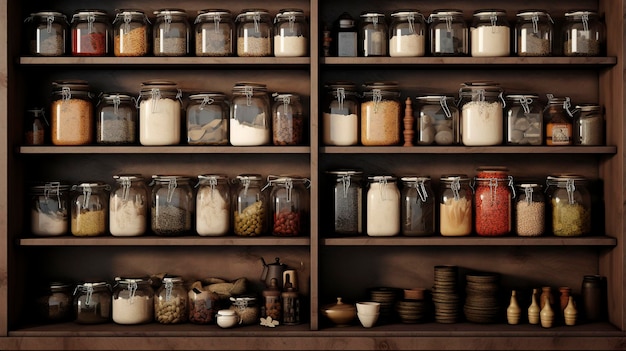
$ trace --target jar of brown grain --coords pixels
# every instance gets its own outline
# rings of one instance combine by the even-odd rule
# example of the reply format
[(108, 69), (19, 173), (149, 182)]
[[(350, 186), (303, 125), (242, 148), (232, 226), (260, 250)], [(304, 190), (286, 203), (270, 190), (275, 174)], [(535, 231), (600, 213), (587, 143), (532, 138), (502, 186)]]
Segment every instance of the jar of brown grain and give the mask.
[(137, 56), (144, 56), (148, 53), (150, 33), (150, 23), (144, 12), (139, 10), (119, 9), (113, 22), (114, 30), (114, 56), (126, 56), (130, 57)]
[(93, 129), (94, 124), (93, 119), (94, 109), (92, 99), (92, 95), (89, 90), (89, 86), (86, 81), (78, 80), (70, 81), (57, 81), (53, 83), (51, 114), (52, 143), (55, 145), (84, 145), (92, 143), (93, 139)]
[(304, 139), (304, 119), (302, 106), (299, 95), (290, 93), (273, 93), (274, 101), (272, 112), (273, 145), (301, 145)]
[(375, 146), (398, 145), (400, 141), (400, 137), (402, 128), (401, 117), (401, 105), (399, 99), (400, 94), (397, 83), (393, 82), (374, 82), (365, 84), (365, 90), (363, 94), (363, 101), (361, 105), (361, 143), (365, 146)]

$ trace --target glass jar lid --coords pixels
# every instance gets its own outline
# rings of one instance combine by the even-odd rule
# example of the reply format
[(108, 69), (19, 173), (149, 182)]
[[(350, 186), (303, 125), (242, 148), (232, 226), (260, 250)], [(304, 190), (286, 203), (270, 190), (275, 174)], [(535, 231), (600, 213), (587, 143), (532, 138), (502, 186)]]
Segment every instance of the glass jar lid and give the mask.
[(113, 177), (116, 181), (120, 182), (129, 181), (140, 181), (144, 179), (143, 176), (136, 174), (124, 174), (120, 175), (114, 175)]
[(470, 178), (465, 174), (458, 174), (454, 175), (443, 175), (440, 177), (440, 181), (443, 182), (447, 183), (460, 182), (469, 182)]
[(517, 12), (516, 16), (519, 17), (525, 18), (542, 17), (550, 17), (548, 13), (544, 10), (527, 9), (525, 10), (521, 10)]
[(276, 14), (275, 21), (277, 21), (282, 20), (282, 21), (295, 19), (296, 18), (303, 18), (304, 16), (304, 12), (302, 9), (292, 8), (285, 8), (287, 9), (282, 9)]
[(416, 100), (423, 103), (441, 103), (442, 101), (449, 102), (451, 102), (448, 100), (454, 100), (454, 97), (450, 95), (425, 95), (423, 96), (418, 96), (417, 95)]
[(72, 186), (71, 190), (74, 191), (80, 191), (107, 190), (111, 187), (109, 185), (103, 182), (97, 181), (93, 182), (85, 182), (77, 184)]
[(230, 297), (232, 304), (238, 307), (243, 307), (252, 306), (256, 305), (257, 299), (257, 297), (253, 295), (240, 295), (238, 296), (234, 296)]
[(61, 81), (56, 81), (52, 82), (53, 90), (63, 90), (67, 89), (75, 91), (88, 91), (89, 89), (89, 85), (87, 81), (83, 80), (59, 80)]
[(187, 14), (185, 10), (176, 8), (166, 8), (164, 9), (160, 9), (153, 12), (153, 14), (157, 16), (157, 17), (178, 16), (187, 17)]
[(58, 19), (62, 20), (66, 22), (68, 20), (67, 19), (66, 15), (60, 12), (52, 11), (38, 11), (40, 12), (35, 12), (30, 14), (30, 16), (25, 20), (31, 20), (36, 17), (45, 18), (49, 18), (52, 20), (58, 20)]
[(175, 82), (164, 80), (148, 80), (150, 81), (145, 81), (141, 83), (142, 89), (141, 87), (141, 92), (149, 92), (153, 90), (153, 89), (166, 90), (176, 90), (176, 88), (177, 84)]
[(582, 18), (585, 16), (598, 16), (598, 12), (591, 10), (573, 10), (565, 12), (565, 16), (566, 18), (570, 17), (575, 19)]
[(139, 19), (148, 21), (147, 20), (147, 18), (145, 14), (146, 13), (141, 10), (137, 9), (117, 9), (116, 11), (116, 15), (114, 20), (113, 23), (114, 24), (119, 21), (128, 21), (134, 19)]
[(147, 277), (115, 277), (115, 279), (116, 283), (121, 284), (131, 285), (132, 284), (151, 284), (151, 279)]
[(199, 10), (196, 19), (194, 23), (197, 23), (203, 20), (211, 20), (216, 22), (220, 22), (222, 20), (226, 21), (232, 19), (232, 14), (229, 10), (223, 9), (205, 9), (203, 10)]
[(372, 12), (364, 12), (359, 16), (364, 19), (363, 20), (367, 22), (378, 23), (384, 23), (385, 18), (385, 14), (384, 13)]
[(209, 174), (205, 175), (198, 175), (197, 177), (199, 181), (199, 183), (206, 183), (210, 184), (214, 182), (224, 181), (228, 181), (228, 176), (224, 174)]
[(430, 181), (431, 179), (431, 177), (427, 175), (423, 176), (415, 175), (417, 176), (404, 176), (400, 178), (402, 182), (409, 183), (417, 183), (421, 182)]
[(576, 109), (581, 111), (584, 112), (602, 112), (602, 106), (601, 106), (597, 104), (579, 104), (575, 106)]
[(336, 176), (341, 177), (362, 177), (363, 173), (362, 171), (354, 170), (332, 170), (330, 171), (326, 171), (327, 174)]
[(127, 102), (131, 102), (135, 100), (135, 98), (126, 93), (108, 92), (110, 93), (102, 93), (100, 96), (101, 100), (112, 103)]
[(223, 101), (226, 97), (224, 93), (218, 92), (198, 92), (200, 93), (196, 93), (189, 95), (189, 99), (195, 101), (204, 101), (208, 104), (210, 104), (214, 102), (214, 100)]
[(273, 96), (275, 101), (279, 102), (283, 102), (288, 104), (291, 100), (299, 101), (301, 97), (297, 94), (291, 93), (280, 93), (276, 92), (271, 95)]
[(576, 174), (562, 174), (558, 175), (550, 175), (547, 177), (547, 181), (549, 185), (552, 184), (559, 184), (564, 183), (570, 181), (577, 181), (575, 182), (581, 181), (583, 182), (588, 180), (584, 176)]
[(75, 292), (84, 290), (86, 291), (90, 291), (103, 289), (107, 289), (109, 288), (109, 284), (105, 281), (99, 281), (95, 282), (84, 282), (76, 285)]
[(501, 9), (480, 9), (482, 10), (478, 10), (474, 11), (473, 15), (474, 17), (485, 18), (490, 18), (493, 16), (506, 16), (506, 11)]
[(35, 185), (31, 187), (31, 191), (35, 193), (40, 193), (47, 196), (50, 195), (57, 195), (61, 192), (66, 191), (71, 187), (58, 181), (51, 181), (41, 185)]
[(73, 284), (65, 282), (55, 281), (48, 283), (49, 289), (52, 292), (62, 291), (66, 291), (69, 290), (72, 286)]
[(269, 17), (269, 11), (265, 9), (259, 9), (245, 9), (243, 10), (237, 15), (236, 20), (238, 22), (244, 19), (248, 18), (252, 18), (256, 21), (260, 20), (262, 16), (263, 17), (265, 18)]
[(240, 181), (240, 182), (249, 181), (259, 181), (263, 180), (263, 177), (259, 174), (243, 174), (236, 176), (236, 179)]
[(463, 14), (462, 10), (456, 9), (437, 9), (432, 12), (429, 16), (429, 18), (435, 18), (439, 19), (442, 18), (446, 18), (458, 16), (462, 16)]
[(98, 20), (102, 21), (107, 19), (108, 15), (107, 11), (96, 9), (81, 9), (75, 11), (72, 17), (72, 23), (77, 20), (87, 20), (91, 22)]
[(372, 182), (373, 183), (394, 182), (397, 180), (397, 177), (392, 175), (374, 175), (372, 176), (368, 176), (368, 181)]
[(186, 182), (190, 181), (190, 178), (186, 176), (174, 175), (153, 175), (152, 177), (153, 181), (160, 183), (182, 182)]
[(182, 277), (180, 276), (166, 276), (162, 278), (162, 283), (166, 284), (171, 283), (181, 283), (184, 281)]
[(265, 84), (258, 83), (252, 82), (237, 82), (233, 87), (232, 92), (235, 93), (242, 94), (246, 94), (246, 95), (251, 91), (266, 92), (267, 88)]

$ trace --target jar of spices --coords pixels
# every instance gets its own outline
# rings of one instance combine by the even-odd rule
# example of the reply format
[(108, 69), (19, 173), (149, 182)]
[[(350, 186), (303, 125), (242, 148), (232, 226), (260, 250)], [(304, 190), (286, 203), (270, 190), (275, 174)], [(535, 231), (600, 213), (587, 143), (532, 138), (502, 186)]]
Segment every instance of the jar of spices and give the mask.
[(189, 322), (196, 324), (211, 324), (215, 322), (215, 316), (218, 312), (219, 308), (219, 295), (216, 293), (202, 287), (200, 282), (196, 282), (188, 292), (189, 306)]
[(86, 182), (71, 186), (72, 193), (73, 192), (71, 204), (71, 231), (72, 235), (81, 237), (88, 236), (100, 236), (106, 234), (107, 230), (109, 207), (109, 194), (110, 186), (102, 182)]
[(544, 111), (543, 115), (545, 127), (545, 137), (546, 145), (553, 146), (573, 145), (573, 112), (571, 109), (570, 97), (561, 98), (548, 95), (548, 104)]
[(388, 46), (389, 42), (388, 37), (388, 28), (384, 14), (375, 12), (365, 12), (360, 15), (361, 21), (359, 31), (359, 56), (367, 57), (388, 56)]
[(159, 81), (155, 80), (143, 82), (138, 100), (139, 116), (139, 140), (142, 145), (175, 145), (180, 143), (180, 133), (182, 102), (182, 91), (176, 87), (176, 83), (168, 81)]
[(335, 22), (332, 43), (332, 48), (331, 55), (339, 57), (356, 57), (358, 48), (358, 33), (355, 20), (349, 13), (345, 12), (339, 16)]
[(468, 55), (468, 45), (469, 41), (468, 36), (468, 28), (461, 10), (451, 9), (434, 10), (429, 17), (430, 53), (434, 56), (463, 56)]
[(574, 125), (573, 129), (574, 133), (574, 145), (595, 146), (600, 146), (604, 145), (605, 124), (603, 110), (601, 106), (596, 104), (580, 104), (575, 107), (574, 121)]
[(302, 106), (299, 95), (291, 93), (273, 93), (274, 103), (272, 109), (272, 119), (273, 141), (273, 145), (301, 145), (304, 140), (304, 119)]
[(400, 211), (401, 207), (400, 192), (397, 183), (397, 177), (389, 175), (381, 175), (377, 176), (372, 176), (368, 177), (369, 188), (367, 193), (366, 208), (367, 206), (366, 219), (366, 231), (368, 236), (394, 236), (400, 234), (401, 230), (400, 219)]
[(194, 206), (194, 201), (193, 190), (190, 184), (190, 178), (183, 176), (168, 176), (154, 175), (152, 183), (151, 220), (151, 229), (156, 235), (165, 236), (177, 236), (189, 234), (192, 229), (192, 217)]
[(343, 146), (358, 145), (359, 141), (359, 118), (360, 110), (359, 97), (354, 83), (348, 82), (334, 82), (326, 84), (326, 107), (323, 112), (323, 119), (322, 124), (324, 145), (337, 146)]
[(486, 167), (484, 168), (479, 168), (475, 177), (474, 207), (475, 223), (475, 232), (480, 236), (501, 236), (509, 234), (512, 229), (512, 200), (515, 196), (513, 184), (513, 179), (509, 174), (507, 168), (497, 167)]
[(309, 43), (308, 38), (308, 25), (303, 10), (299, 9), (290, 8), (288, 9), (281, 9), (277, 14), (274, 20), (274, 56), (279, 57), (302, 57), (307, 55)]
[(270, 117), (271, 110), (266, 85), (262, 84), (241, 82), (236, 84), (233, 88), (232, 93), (233, 94), (230, 109), (230, 143), (234, 146), (255, 146), (268, 145), (270, 141), (271, 130), (270, 125)]
[(365, 146), (376, 146), (399, 145), (402, 128), (401, 114), (402, 110), (399, 98), (400, 94), (397, 83), (393, 82), (375, 82), (365, 84), (365, 90), (363, 94), (363, 101), (361, 104), (361, 143)]
[(99, 282), (85, 282), (76, 286), (73, 295), (73, 307), (75, 318), (75, 322), (81, 324), (98, 324), (110, 322), (111, 318), (112, 302), (112, 295), (110, 286), (107, 282), (101, 281)]
[(429, 95), (417, 97), (418, 107), (417, 130), (417, 143), (420, 145), (456, 145), (460, 143), (459, 126), (459, 111), (452, 96), (442, 95)]
[(178, 276), (167, 276), (162, 279), (161, 285), (155, 294), (154, 303), (154, 310), (155, 320), (162, 324), (177, 324), (187, 322), (188, 318), (188, 300), (187, 291), (184, 286), (184, 282), (182, 278)]
[(362, 228), (362, 213), (363, 189), (362, 180), (363, 172), (354, 170), (335, 170), (326, 172), (329, 175), (332, 188), (333, 200), (332, 205), (333, 233), (337, 235), (360, 235), (363, 233)]
[(138, 121), (137, 110), (135, 104), (135, 99), (129, 95), (121, 93), (104, 93), (101, 96), (96, 108), (97, 112), (96, 129), (96, 142), (99, 144), (110, 144), (117, 145), (132, 144), (136, 143), (137, 137)]
[(222, 236), (227, 235), (230, 229), (230, 205), (231, 207), (229, 180), (227, 176), (222, 174), (211, 174), (207, 175), (199, 175), (198, 180), (196, 196), (196, 231), (199, 236)]
[(457, 175), (443, 175), (440, 179), (440, 203), (439, 207), (440, 223), (440, 232), (442, 236), (469, 236), (472, 232), (472, 190), (470, 187), (470, 180), (468, 176), (463, 174)]
[(66, 52), (65, 47), (67, 32), (69, 25), (66, 17), (63, 13), (54, 11), (42, 11), (40, 12), (32, 13), (27, 17), (25, 21), (28, 27), (29, 54), (36, 56), (63, 56)]
[(25, 145), (44, 145), (49, 143), (50, 133), (50, 124), (46, 118), (44, 109), (42, 108), (34, 107), (26, 110), (24, 122), (25, 122), (24, 129), (25, 132), (24, 137), (24, 141)]
[(239, 318), (239, 323), (242, 325), (251, 325), (258, 324), (260, 315), (260, 309), (257, 302), (257, 297), (252, 295), (240, 295), (242, 296), (231, 297), (230, 299), (232, 303), (230, 309), (235, 311)]
[(534, 236), (540, 236), (544, 234), (545, 230), (545, 198), (541, 184), (530, 182), (522, 182), (516, 185), (515, 214), (515, 229), (517, 235), (529, 237)]
[(272, 34), (273, 30), (272, 21), (268, 11), (264, 9), (245, 9), (236, 17), (237, 35), (237, 55), (240, 57), (264, 57), (272, 55)]
[(189, 95), (189, 103), (186, 109), (187, 129), (187, 143), (191, 145), (224, 145), (228, 144), (228, 129), (229, 107), (227, 103), (225, 94), (218, 92), (205, 92)]
[(68, 233), (69, 225), (68, 216), (69, 212), (68, 208), (69, 202), (68, 185), (64, 185), (59, 182), (48, 182), (43, 185), (36, 185), (31, 188), (31, 230), (34, 235), (39, 236), (60, 236)]
[(138, 236), (143, 235), (146, 231), (147, 225), (149, 201), (148, 190), (143, 177), (140, 175), (114, 175), (116, 183), (110, 195), (109, 230), (112, 236)]
[(542, 107), (539, 103), (538, 95), (532, 94), (513, 94), (505, 96), (506, 104), (505, 110), (506, 116), (505, 122), (506, 126), (506, 144), (511, 145), (542, 145), (543, 141), (543, 114)]
[(268, 176), (268, 181), (267, 185), (272, 187), (270, 194), (270, 208), (272, 235), (277, 236), (299, 236), (308, 233), (308, 202), (309, 204), (308, 189), (310, 183), (309, 179), (300, 177), (282, 176)]
[(267, 202), (265, 194), (262, 191), (262, 185), (263, 178), (257, 174), (243, 174), (236, 177), (237, 186), (234, 194), (233, 203), (233, 214), (234, 234), (240, 236), (258, 236), (264, 234), (267, 228)]
[(261, 307), (261, 312), (260, 314), (261, 318), (270, 318), (280, 322), (282, 319), (282, 309), (281, 294), (281, 290), (278, 286), (278, 282), (276, 278), (272, 278), (269, 286), (262, 291), (263, 300), (263, 304)]
[(504, 10), (491, 9), (489, 10), (478, 10), (474, 12), (472, 24), (470, 28), (471, 57), (501, 57), (510, 55), (510, 27)]
[(389, 56), (394, 57), (419, 57), (425, 55), (426, 32), (426, 28), (424, 16), (418, 10), (401, 10), (391, 13), (392, 20), (389, 31)]
[(401, 178), (402, 184), (402, 189), (401, 194), (402, 198), (401, 209), (401, 218), (402, 234), (405, 236), (429, 236), (434, 234), (435, 230), (435, 200), (431, 185), (431, 178), (428, 176), (405, 176)]
[(51, 109), (51, 140), (54, 145), (84, 145), (91, 144), (93, 140), (93, 134), (94, 124), (93, 120), (94, 108), (88, 82), (80, 80), (71, 80), (67, 81), (59, 81), (53, 82), (52, 100)]
[(113, 288), (112, 301), (112, 319), (114, 323), (125, 325), (132, 325), (152, 322), (154, 317), (154, 291), (151, 285), (151, 280), (148, 278), (137, 278), (115, 277), (116, 284)]
[(209, 9), (205, 10), (200, 10), (194, 22), (195, 30), (195, 56), (209, 56), (213, 57), (232, 56), (234, 53), (233, 44), (234, 26), (231, 11), (222, 9)]
[(565, 13), (565, 22), (562, 29), (563, 53), (566, 56), (601, 56), (604, 51), (606, 30), (606, 26), (596, 11), (584, 10), (577, 10), (575, 11), (569, 11)]
[(522, 10), (517, 13), (517, 23), (515, 27), (516, 34), (515, 37), (515, 51), (518, 56), (550, 56), (552, 52), (554, 36), (554, 22), (548, 13), (542, 10)]
[(552, 175), (547, 177), (547, 195), (550, 202), (551, 225), (552, 233), (556, 236), (581, 236), (591, 234), (591, 196), (587, 187), (588, 181), (585, 177), (578, 175)]
[(153, 50), (154, 56), (186, 56), (189, 52), (190, 26), (187, 13), (181, 9), (161, 9), (153, 12), (156, 17), (153, 32)]
[(460, 89), (459, 93), (461, 110), (460, 123), (460, 136), (462, 144), (468, 146), (490, 146), (503, 144), (503, 109), (506, 105), (503, 96), (503, 89), (496, 83), (487, 81), (465, 82)]
[(131, 57), (146, 56), (148, 53), (151, 34), (150, 27), (150, 23), (144, 12), (140, 10), (130, 9), (119, 9), (113, 22), (114, 44), (114, 55), (120, 57)]
[(41, 320), (48, 323), (66, 322), (72, 319), (72, 308), (73, 304), (72, 297), (72, 285), (65, 282), (50, 282), (47, 286), (37, 298), (37, 313)]
[(110, 48), (110, 43), (112, 31), (112, 26), (106, 11), (100, 10), (78, 10), (73, 14), (71, 22), (72, 56), (104, 56), (108, 55)]

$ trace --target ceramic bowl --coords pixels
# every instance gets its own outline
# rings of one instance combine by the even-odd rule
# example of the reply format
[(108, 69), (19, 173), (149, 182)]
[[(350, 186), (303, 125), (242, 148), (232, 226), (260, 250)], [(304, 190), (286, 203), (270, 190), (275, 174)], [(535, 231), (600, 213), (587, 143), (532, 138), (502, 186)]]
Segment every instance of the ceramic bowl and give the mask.
[(379, 313), (369, 314), (357, 313), (357, 316), (361, 324), (364, 328), (369, 328), (373, 327), (378, 319), (379, 315)]
[(336, 303), (327, 305), (322, 308), (322, 314), (325, 316), (335, 324), (339, 326), (348, 325), (355, 319), (356, 315), (356, 309), (354, 305), (342, 302), (342, 298), (338, 297)]
[(370, 301), (367, 301), (363, 302), (358, 302), (356, 305), (357, 313), (366, 314), (375, 314), (380, 312), (380, 303), (378, 302)]
[(235, 326), (239, 323), (239, 318), (234, 310), (226, 309), (222, 309), (224, 310), (219, 310), (216, 316), (216, 321), (217, 325), (223, 328), (231, 328)]

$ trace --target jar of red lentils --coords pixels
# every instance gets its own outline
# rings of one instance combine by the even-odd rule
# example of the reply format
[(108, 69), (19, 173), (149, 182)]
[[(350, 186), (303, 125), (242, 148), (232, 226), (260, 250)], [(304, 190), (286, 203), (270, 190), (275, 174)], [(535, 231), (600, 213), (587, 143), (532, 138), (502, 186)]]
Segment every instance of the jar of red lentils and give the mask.
[(511, 205), (514, 196), (513, 181), (506, 168), (500, 167), (490, 167), (488, 168), (479, 168), (474, 179), (475, 183), (474, 201), (475, 227), (476, 234), (480, 236), (501, 236), (511, 233), (512, 214)]
[(106, 56), (109, 51), (110, 41), (112, 30), (112, 25), (109, 19), (106, 11), (100, 10), (77, 10), (73, 15), (71, 23), (72, 53), (73, 56)]

